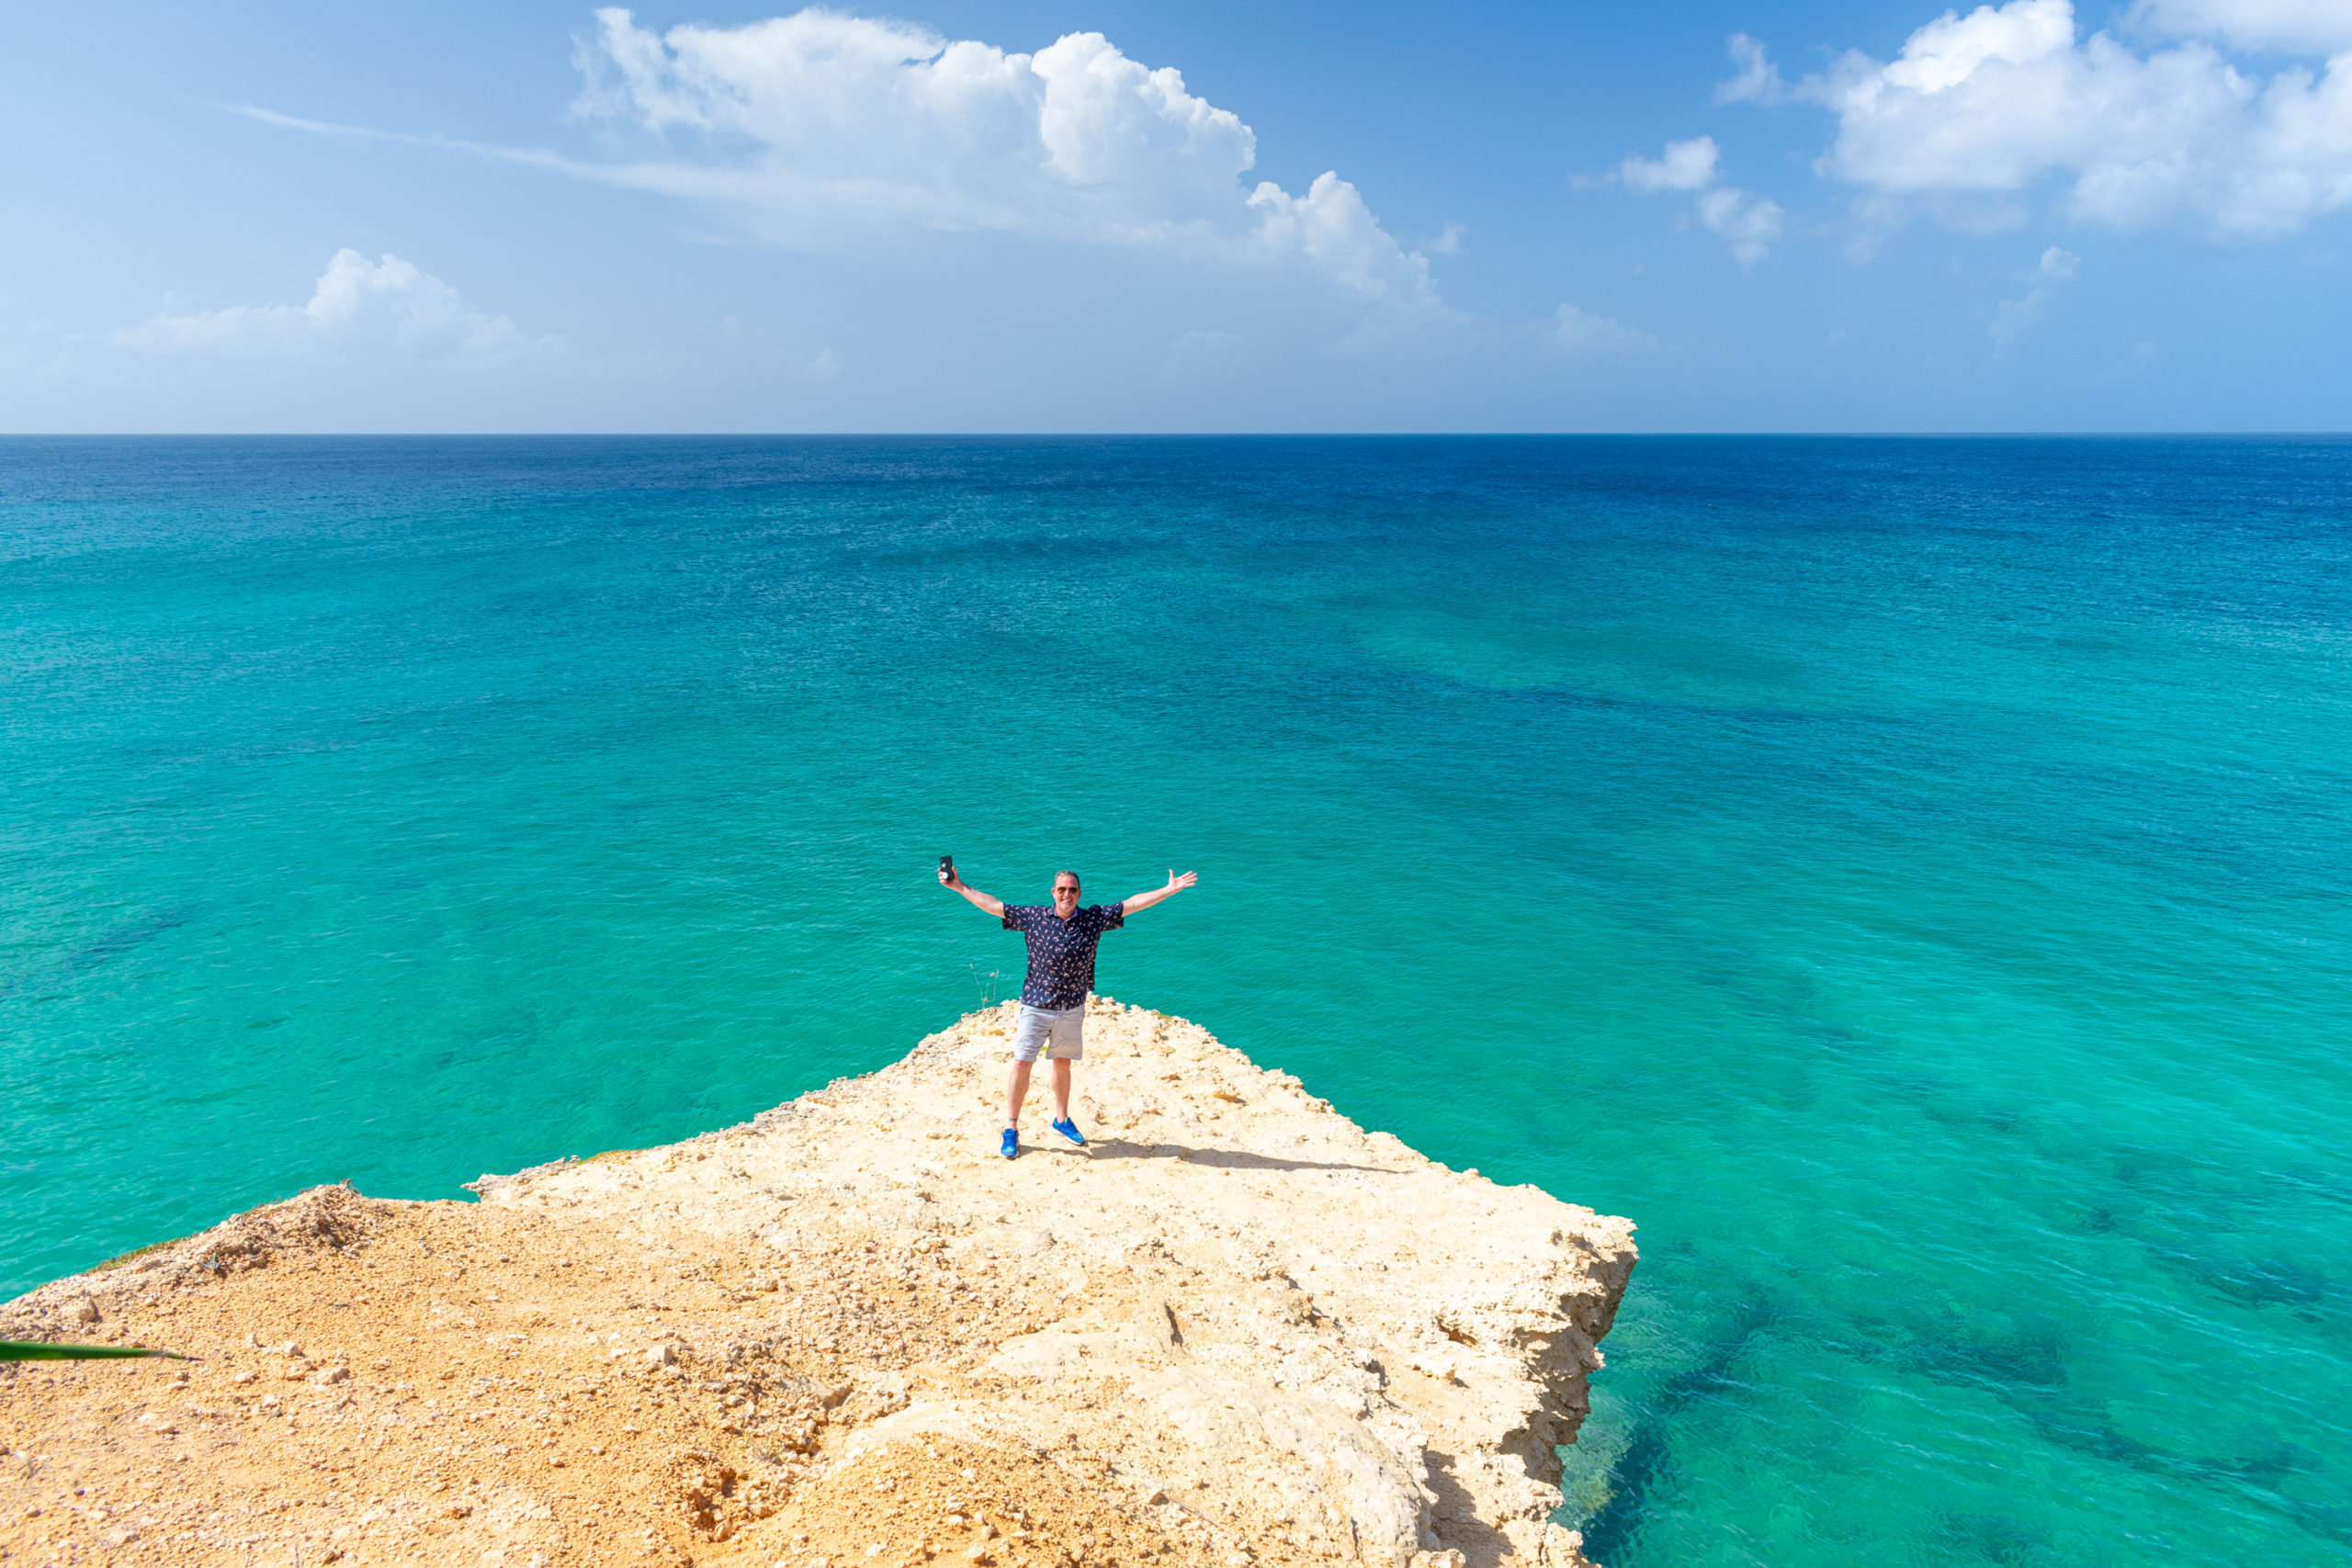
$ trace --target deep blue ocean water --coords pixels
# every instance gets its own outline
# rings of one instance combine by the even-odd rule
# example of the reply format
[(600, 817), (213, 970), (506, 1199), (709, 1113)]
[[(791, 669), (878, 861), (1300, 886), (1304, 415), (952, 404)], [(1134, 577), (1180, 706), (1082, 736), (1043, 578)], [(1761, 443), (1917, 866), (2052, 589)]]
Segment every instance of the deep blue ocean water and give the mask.
[(0, 1295), (326, 1179), (384, 1195), (449, 1197), (478, 1173), (694, 1134), (890, 1058), (961, 1011), (1018, 987), (1019, 942), (932, 883), (939, 853), (996, 894), (1038, 901), (1063, 863), (1106, 900), (1197, 867), (1202, 885), (1104, 940), (1101, 988), (1185, 1016), (1437, 1157), (1635, 1218), (1645, 1255), (1570, 1473), (1570, 1515), (1608, 1565), (2339, 1563), (2352, 1556), (2352, 444), (2321, 440), (6, 440), (0, 455)]

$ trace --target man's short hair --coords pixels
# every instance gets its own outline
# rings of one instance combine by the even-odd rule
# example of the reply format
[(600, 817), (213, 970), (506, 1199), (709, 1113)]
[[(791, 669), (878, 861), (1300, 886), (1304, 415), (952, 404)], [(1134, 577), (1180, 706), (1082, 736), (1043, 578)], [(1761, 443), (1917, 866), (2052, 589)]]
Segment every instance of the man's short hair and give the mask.
[(1061, 878), (1067, 876), (1082, 886), (1082, 882), (1078, 874), (1071, 870), (1065, 869), (1057, 871), (1054, 877), (1054, 883), (1057, 887)]

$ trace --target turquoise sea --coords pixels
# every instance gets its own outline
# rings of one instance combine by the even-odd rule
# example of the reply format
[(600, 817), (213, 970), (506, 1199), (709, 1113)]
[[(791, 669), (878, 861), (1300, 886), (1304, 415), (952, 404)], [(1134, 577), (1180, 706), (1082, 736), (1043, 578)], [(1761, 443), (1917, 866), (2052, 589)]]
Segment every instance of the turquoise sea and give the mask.
[(1645, 1252), (1570, 1477), (1570, 1515), (1608, 1565), (2344, 1563), (2352, 1547), (2352, 442), (2312, 440), (1287, 439), (1225, 440), (12, 440), (0, 457), (0, 1295), (323, 1180), (436, 1198), (484, 1171), (688, 1136), (888, 1059), (963, 1010), (1018, 987), (1019, 942), (933, 884), (942, 852), (992, 893), (1038, 901), (1063, 863), (1106, 900), (1197, 867), (1201, 885), (1104, 941), (1102, 989), (1185, 1016), (1437, 1157), (1635, 1218)]

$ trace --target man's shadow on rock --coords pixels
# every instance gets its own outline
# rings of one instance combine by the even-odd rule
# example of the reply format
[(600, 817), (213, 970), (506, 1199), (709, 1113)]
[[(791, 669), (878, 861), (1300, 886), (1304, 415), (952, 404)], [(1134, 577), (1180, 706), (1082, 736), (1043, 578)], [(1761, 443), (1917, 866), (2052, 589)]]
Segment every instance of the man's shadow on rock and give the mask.
[(1351, 1170), (1388, 1175), (1399, 1173), (1378, 1166), (1291, 1159), (1230, 1149), (1195, 1147), (1166, 1143), (1138, 1144), (1117, 1138), (1096, 1138), (1088, 1145), (1092, 1157), (1116, 1159), (1173, 1159), (1183, 1163), (1223, 1168), (1286, 1171), (1315, 1170)]

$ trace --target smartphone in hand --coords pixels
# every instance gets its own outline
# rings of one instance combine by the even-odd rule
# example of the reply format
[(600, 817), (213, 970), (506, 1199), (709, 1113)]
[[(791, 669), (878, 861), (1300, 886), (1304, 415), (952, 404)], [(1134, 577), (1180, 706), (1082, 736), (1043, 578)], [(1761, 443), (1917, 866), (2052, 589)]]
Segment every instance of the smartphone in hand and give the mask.
[(943, 855), (940, 860), (939, 874), (939, 880), (944, 884), (951, 883), (955, 880), (956, 874), (952, 861), (952, 856)]

